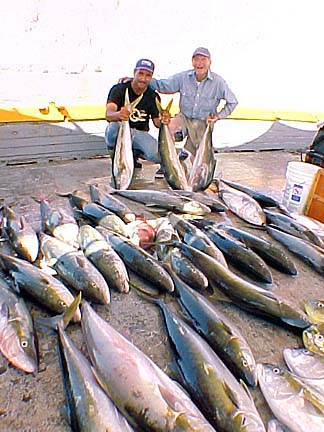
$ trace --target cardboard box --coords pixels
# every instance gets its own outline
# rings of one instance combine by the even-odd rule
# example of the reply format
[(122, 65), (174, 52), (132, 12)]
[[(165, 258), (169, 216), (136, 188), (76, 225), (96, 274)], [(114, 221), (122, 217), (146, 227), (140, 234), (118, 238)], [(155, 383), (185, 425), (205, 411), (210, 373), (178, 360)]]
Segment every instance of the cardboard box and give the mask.
[(324, 169), (320, 169), (317, 173), (311, 189), (308, 196), (308, 200), (305, 209), (305, 215), (313, 218), (321, 222), (324, 222)]

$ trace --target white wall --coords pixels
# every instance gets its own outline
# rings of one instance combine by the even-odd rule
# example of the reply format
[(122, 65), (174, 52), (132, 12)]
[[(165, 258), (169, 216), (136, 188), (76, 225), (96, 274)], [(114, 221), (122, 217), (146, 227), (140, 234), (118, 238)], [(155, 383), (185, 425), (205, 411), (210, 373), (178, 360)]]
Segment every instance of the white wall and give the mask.
[[(141, 57), (150, 57), (156, 64), (156, 77), (164, 77), (191, 67), (191, 54), (197, 46), (207, 46), (212, 54), (212, 68), (226, 79), (238, 98), (241, 106), (318, 111), (323, 111), (324, 99), (323, 32), (324, 0), (207, 0), (193, 3), (186, 0), (55, 0), (12, 0), (0, 4), (1, 23), (0, 28), (1, 45), (0, 50), (1, 60), (0, 73), (10, 73), (6, 88), (25, 96), (48, 91), (51, 98), (62, 98), (68, 87), (64, 87), (62, 80), (56, 87), (46, 85), (44, 89), (37, 89), (37, 82), (30, 89), (27, 82), (20, 88), (15, 71), (49, 72), (50, 76), (57, 77), (64, 72), (76, 72), (85, 77), (91, 76), (87, 90), (91, 96), (102, 97), (104, 102), (107, 89), (121, 76), (132, 74), (135, 61)], [(91, 74), (100, 69), (101, 73)]]

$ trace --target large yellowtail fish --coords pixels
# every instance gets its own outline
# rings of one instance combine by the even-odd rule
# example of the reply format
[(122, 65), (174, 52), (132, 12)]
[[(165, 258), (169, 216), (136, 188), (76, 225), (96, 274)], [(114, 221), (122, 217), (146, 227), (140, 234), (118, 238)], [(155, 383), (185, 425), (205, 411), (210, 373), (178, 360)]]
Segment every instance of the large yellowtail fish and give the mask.
[(324, 429), (324, 397), (315, 390), (309, 387), (299, 378), (283, 368), (269, 364), (259, 364), (257, 367), (258, 379), (259, 385), (263, 394), (275, 417), (294, 432), (322, 432)]
[(82, 330), (95, 374), (102, 387), (122, 413), (136, 430), (156, 432), (166, 431), (171, 432), (215, 432), (214, 428), (210, 425), (201, 412), (192, 401), (188, 395), (176, 382), (171, 379), (146, 355), (118, 332), (107, 322), (100, 317), (88, 303), (84, 302), (82, 309)]
[(262, 208), (257, 201), (247, 194), (225, 184), (222, 180), (218, 180), (218, 185), (219, 195), (223, 201), (227, 206), (229, 210), (242, 219), (254, 225), (261, 226), (265, 225), (266, 221), (266, 218)]
[[(192, 190), (188, 183), (185, 171), (179, 159), (173, 138), (172, 137), (168, 127), (166, 124), (161, 123), (159, 131), (159, 135), (158, 139), (159, 145), (159, 151), (161, 160), (161, 164), (163, 168), (164, 172), (165, 179), (172, 189), (185, 190)], [(169, 103), (165, 110), (162, 107), (157, 98), (156, 103), (158, 108), (160, 112), (169, 112), (172, 104), (172, 99)]]
[(3, 206), (1, 209), (2, 216), (3, 216), (1, 224), (9, 240), (12, 247), (19, 256), (31, 262), (35, 261), (37, 257), (39, 249), (39, 243), (36, 232), (30, 224), (26, 220), (24, 216), (20, 216), (13, 210), (7, 206)]
[(207, 189), (211, 182), (212, 182), (216, 165), (216, 161), (214, 155), (213, 145), (212, 140), (212, 127), (209, 122), (201, 140), (198, 147), (193, 163), (192, 168), (189, 175), (188, 184), (192, 191), (201, 191)]
[[(132, 146), (132, 139), (129, 121), (121, 121), (115, 146), (112, 163), (112, 172), (114, 187), (117, 189), (127, 189), (130, 185), (133, 177), (134, 169), (134, 162)], [(125, 99), (125, 104), (131, 112), (135, 106), (139, 103), (143, 95), (141, 95), (134, 101), (130, 104), (128, 90), (126, 88)]]
[(16, 368), (25, 372), (35, 374), (38, 367), (38, 359), (34, 331), (33, 323), (31, 315), (23, 299), (15, 294), (4, 279), (0, 276), (0, 351), (5, 358)]
[(119, 432), (133, 432), (133, 430), (124, 417), (102, 389), (96, 379), (92, 371), (92, 366), (88, 360), (74, 344), (61, 325), (58, 326), (59, 340), (59, 357), (66, 391), (67, 401), (69, 405), (70, 423), (73, 430), (83, 431), (108, 432), (106, 431)]
[(286, 363), (288, 367), (293, 373), (297, 375), (304, 380), (306, 384), (314, 388), (324, 396), (324, 356), (319, 354), (314, 353), (306, 349), (302, 348), (285, 348), (283, 351), (283, 355)]

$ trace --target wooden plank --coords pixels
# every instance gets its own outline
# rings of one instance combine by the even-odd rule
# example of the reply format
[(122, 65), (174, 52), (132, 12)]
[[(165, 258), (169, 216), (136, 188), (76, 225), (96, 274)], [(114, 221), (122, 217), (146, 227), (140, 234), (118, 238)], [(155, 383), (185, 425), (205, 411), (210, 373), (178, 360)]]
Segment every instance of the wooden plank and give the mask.
[(317, 173), (311, 190), (309, 194), (308, 202), (307, 203), (305, 213), (306, 215), (315, 219), (321, 222), (324, 222), (324, 169), (320, 169)]

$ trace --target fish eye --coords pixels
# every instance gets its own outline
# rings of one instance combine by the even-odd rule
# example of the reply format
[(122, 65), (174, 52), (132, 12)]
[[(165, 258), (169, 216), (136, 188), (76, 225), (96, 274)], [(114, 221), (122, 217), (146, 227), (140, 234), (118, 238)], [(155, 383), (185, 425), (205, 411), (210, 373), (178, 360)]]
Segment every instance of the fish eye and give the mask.
[(248, 361), (246, 359), (242, 359), (242, 365), (245, 367), (249, 366), (248, 365)]
[(273, 372), (276, 374), (280, 374), (280, 369), (278, 367), (274, 367), (276, 368), (273, 368)]
[(318, 308), (323, 308), (324, 306), (324, 304), (322, 302), (318, 302), (317, 305)]
[(25, 349), (26, 348), (28, 347), (28, 341), (25, 339), (24, 338), (21, 342), (21, 347)]
[(66, 303), (63, 301), (61, 301), (59, 302), (60, 306), (61, 306), (65, 308), (67, 307)]

